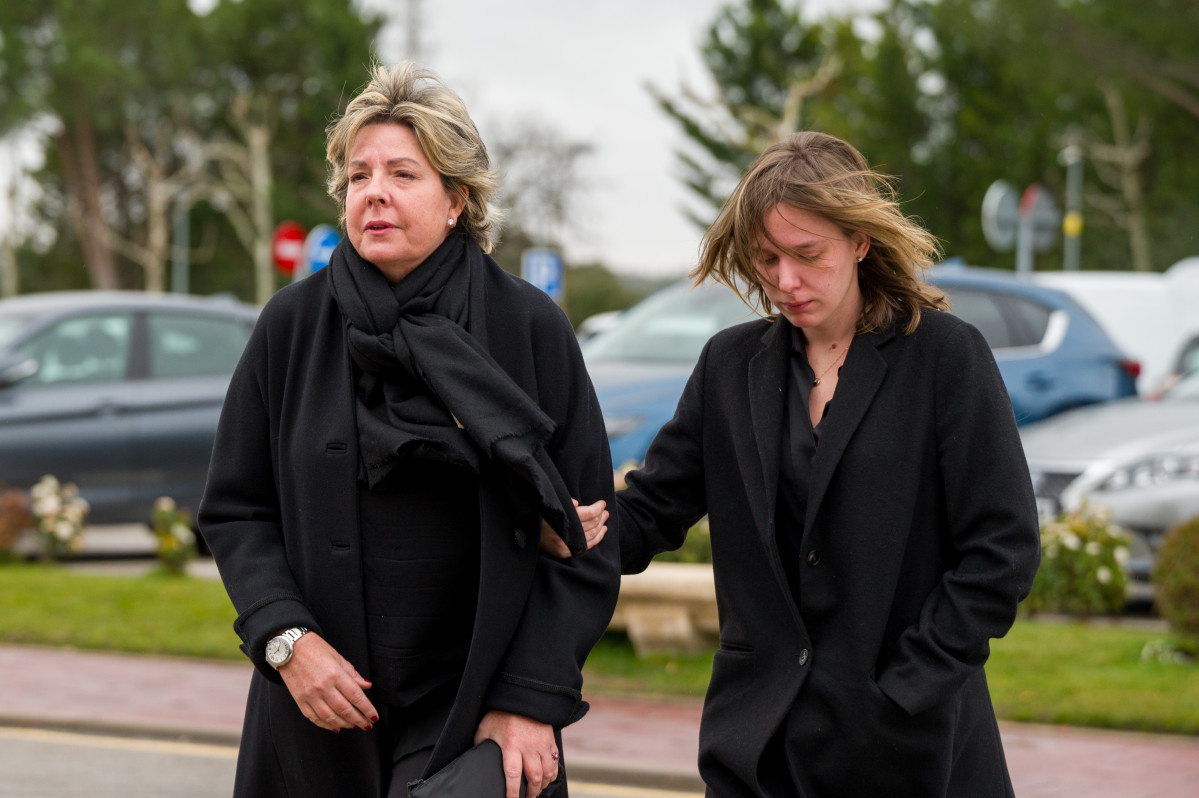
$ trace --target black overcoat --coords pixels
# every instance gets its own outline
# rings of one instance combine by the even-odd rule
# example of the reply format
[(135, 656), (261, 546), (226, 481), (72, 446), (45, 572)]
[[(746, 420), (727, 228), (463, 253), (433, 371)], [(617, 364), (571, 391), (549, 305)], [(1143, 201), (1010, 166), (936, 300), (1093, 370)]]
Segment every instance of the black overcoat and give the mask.
[(947, 313), (930, 310), (911, 336), (896, 330), (854, 337), (815, 453), (799, 557), (799, 603), (794, 600), (776, 542), (776, 499), (791, 332), (786, 320), (748, 322), (720, 333), (708, 342), (671, 420), (649, 447), (643, 472), (630, 474), (615, 514), (625, 573), (643, 571), (654, 552), (679, 547), (690, 524), (708, 512), (721, 635), (701, 724), (699, 766), (711, 796), (761, 795), (759, 765), (765, 747), (784, 722), (797, 748), (786, 755), (810, 798), (861, 796), (1010, 796), (1012, 791), (983, 669), (991, 639), (1005, 634), (1016, 617), (1018, 601), (1029, 591), (1039, 560), (1038, 522), (1030, 479), (1007, 395), (988, 347), (977, 330)]
[[(241, 798), (379, 798), (384, 769), (375, 735), (357, 730), (323, 731), (305, 719), (264, 654), (266, 640), (281, 629), (298, 624), (317, 631), (366, 678), (370, 678), (357, 502), (358, 453), (352, 371), (342, 319), (332, 295), (327, 271), (280, 290), (266, 305), (232, 379), (219, 424), (206, 491), (197, 519), (238, 614), (234, 627), (254, 665), (241, 746), (235, 795)], [(580, 695), (582, 661), (609, 621), (620, 586), (616, 536), (583, 555), (564, 562), (539, 554), (540, 518), (516, 513), (495, 478), (480, 479), (481, 567), (476, 623), (461, 688), (428, 769), (432, 772), (469, 747), (483, 713), (495, 709), (519, 713), (559, 728), (579, 718), (587, 708)], [(483, 288), (486, 320), (471, 327), (498, 363), (558, 425), (547, 448), (572, 495), (587, 503), (612, 499), (613, 478), (602, 417), (573, 332), (563, 313), (543, 292), (487, 263)]]

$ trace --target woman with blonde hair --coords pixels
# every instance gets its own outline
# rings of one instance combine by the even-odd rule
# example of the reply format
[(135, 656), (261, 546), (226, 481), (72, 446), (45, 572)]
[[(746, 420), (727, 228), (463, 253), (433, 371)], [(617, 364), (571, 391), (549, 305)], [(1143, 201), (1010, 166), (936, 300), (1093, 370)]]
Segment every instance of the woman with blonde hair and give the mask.
[(988, 347), (977, 330), (949, 314), (944, 296), (921, 277), (937, 251), (934, 237), (902, 213), (888, 184), (851, 145), (832, 136), (804, 131), (770, 147), (751, 166), (704, 237), (696, 281), (715, 277), (772, 315), (719, 332), (705, 347), (670, 422), (656, 435), (641, 469), (628, 474), (614, 511), (624, 573), (641, 572), (656, 553), (680, 547), (691, 524), (708, 514), (721, 634), (701, 723), (699, 768), (710, 796), (792, 798), (1007, 796), (1013, 795), (984, 673), (989, 639), (1005, 635), (1032, 581), (1039, 559), (1038, 525), (1032, 489), (1009, 401)]
[[(199, 522), (236, 609), (242, 649), (255, 665), (238, 762), (235, 796), (406, 797), (409, 783), (439, 771), (477, 743), (495, 741), (508, 796), (548, 794), (562, 784), (560, 729), (583, 715), (581, 664), (610, 618), (620, 583), (615, 539), (582, 553), (603, 519), (596, 514), (581, 525), (569, 497), (595, 502), (612, 496), (611, 468), (603, 421), (570, 324), (546, 294), (502, 271), (488, 255), (496, 238), (495, 181), (484, 144), (460, 99), (428, 72), (404, 62), (390, 69), (380, 67), (328, 131), (329, 191), (340, 207), (345, 234), (327, 268), (278, 292), (265, 308), (232, 380), (221, 418)], [(537, 548), (543, 522), (553, 527), (580, 556), (567, 561), (544, 556)]]

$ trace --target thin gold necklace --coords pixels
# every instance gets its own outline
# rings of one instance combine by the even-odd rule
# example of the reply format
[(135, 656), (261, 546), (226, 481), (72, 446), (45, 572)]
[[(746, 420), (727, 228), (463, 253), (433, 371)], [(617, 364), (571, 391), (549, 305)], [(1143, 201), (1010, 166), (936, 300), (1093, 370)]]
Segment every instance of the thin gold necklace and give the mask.
[[(848, 346), (842, 352), (827, 368), (822, 371), (820, 375), (816, 376), (813, 382), (813, 387), (820, 385), (823, 378), (844, 359), (848, 351)], [(835, 342), (830, 348), (836, 349)]]

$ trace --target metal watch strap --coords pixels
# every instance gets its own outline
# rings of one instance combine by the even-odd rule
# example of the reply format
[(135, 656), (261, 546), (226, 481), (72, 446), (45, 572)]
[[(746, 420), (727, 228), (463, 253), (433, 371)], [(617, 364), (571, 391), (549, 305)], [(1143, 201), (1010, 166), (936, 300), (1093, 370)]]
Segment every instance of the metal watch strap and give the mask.
[(285, 637), (293, 644), (302, 636), (309, 631), (306, 627), (292, 627), (282, 632), (279, 636)]

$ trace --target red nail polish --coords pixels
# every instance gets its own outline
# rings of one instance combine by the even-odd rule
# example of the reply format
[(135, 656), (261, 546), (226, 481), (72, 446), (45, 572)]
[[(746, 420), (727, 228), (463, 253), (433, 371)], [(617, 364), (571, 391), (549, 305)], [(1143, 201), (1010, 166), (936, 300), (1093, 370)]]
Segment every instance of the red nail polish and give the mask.
[(376, 723), (379, 721), (379, 717), (376, 715), (372, 715), (370, 719), (372, 723)]

